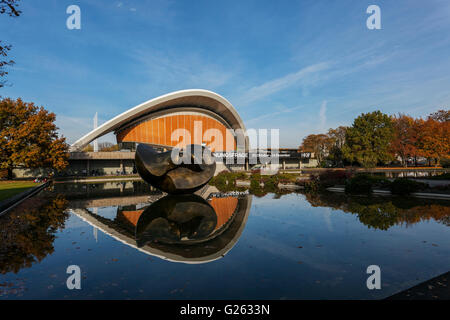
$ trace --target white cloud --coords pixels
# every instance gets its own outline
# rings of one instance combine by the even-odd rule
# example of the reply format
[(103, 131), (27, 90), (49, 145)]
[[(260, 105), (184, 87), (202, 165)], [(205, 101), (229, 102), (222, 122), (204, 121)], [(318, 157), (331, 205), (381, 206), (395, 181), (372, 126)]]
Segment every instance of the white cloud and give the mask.
[(324, 131), (325, 129), (326, 131), (326, 126), (327, 118), (326, 114), (327, 108), (327, 100), (323, 101), (321, 107), (320, 106), (319, 117), (319, 122), (320, 130)]
[(278, 115), (279, 115), (292, 112), (299, 109), (303, 108), (303, 106), (296, 106), (298, 107), (288, 108), (284, 108), (278, 111), (273, 112), (265, 114), (262, 115), (245, 121), (246, 124), (261, 120), (267, 118), (272, 118), (272, 119)]
[(196, 54), (169, 54), (149, 49), (140, 49), (131, 53), (132, 59), (137, 62), (136, 66), (139, 72), (144, 74), (146, 81), (143, 85), (145, 90), (148, 92), (148, 88), (157, 89), (164, 91), (173, 91), (173, 88), (197, 88), (216, 89), (226, 84), (234, 75), (232, 71), (218, 64), (210, 63), (200, 56)]
[(303, 82), (306, 84), (311, 84), (311, 80), (314, 76), (314, 83), (318, 80), (315, 76), (319, 73), (329, 68), (329, 63), (323, 62), (306, 67), (301, 69), (296, 72), (288, 74), (279, 78), (271, 80), (266, 82), (261, 85), (250, 88), (239, 100), (240, 105), (245, 105), (273, 94), (297, 84)]

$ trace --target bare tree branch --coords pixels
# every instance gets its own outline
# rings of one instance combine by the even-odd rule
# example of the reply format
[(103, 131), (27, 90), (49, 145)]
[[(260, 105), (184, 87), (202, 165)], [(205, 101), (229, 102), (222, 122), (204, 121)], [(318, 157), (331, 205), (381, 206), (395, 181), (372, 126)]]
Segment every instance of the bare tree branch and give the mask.
[[(19, 4), (17, 3), (21, 0), (0, 0), (0, 14), (7, 13), (11, 17), (17, 17), (22, 13), (18, 8)], [(12, 60), (0, 60), (0, 83), (0, 88), (4, 87), (7, 82), (5, 80), (1, 80), (1, 78), (5, 77), (8, 73), (4, 68), (6, 66), (12, 66), (15, 62)], [(2, 57), (7, 58), (7, 52), (11, 50), (11, 45), (2, 45), (0, 39), (0, 58)]]
[(0, 14), (6, 13), (10, 16), (14, 17), (18, 17), (21, 13), (21, 11), (17, 9), (19, 0), (0, 0)]

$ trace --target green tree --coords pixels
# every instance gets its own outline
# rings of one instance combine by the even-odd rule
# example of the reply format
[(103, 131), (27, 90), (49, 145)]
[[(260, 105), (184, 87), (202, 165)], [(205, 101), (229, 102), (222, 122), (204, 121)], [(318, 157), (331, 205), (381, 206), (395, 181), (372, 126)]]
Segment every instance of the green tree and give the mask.
[(391, 119), (388, 115), (384, 114), (379, 111), (375, 111), (370, 113), (362, 114), (354, 120), (353, 125), (347, 129), (345, 143), (342, 149), (344, 157), (351, 162), (357, 162), (364, 167), (375, 167), (379, 162), (386, 163), (392, 160), (392, 154), (390, 149), (390, 145), (393, 137), (393, 127)]
[(60, 170), (66, 167), (68, 163), (68, 146), (65, 141), (65, 138), (58, 136), (54, 113), (50, 113), (42, 107), (38, 108), (32, 103), (28, 103), (24, 102), (20, 99), (14, 100), (7, 98), (0, 101), (0, 169), (8, 169), (8, 178), (12, 178), (12, 171), (14, 167), (37, 168), (51, 168)]

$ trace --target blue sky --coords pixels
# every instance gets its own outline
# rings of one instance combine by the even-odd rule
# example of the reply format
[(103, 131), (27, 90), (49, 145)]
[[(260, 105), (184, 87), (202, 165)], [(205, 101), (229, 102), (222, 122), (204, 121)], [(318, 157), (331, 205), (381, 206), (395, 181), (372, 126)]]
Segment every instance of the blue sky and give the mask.
[[(199, 88), (212, 90), (224, 96), (235, 106), (248, 128), (279, 128), (281, 147), (297, 147), (305, 135), (327, 131), (331, 127), (350, 124), (358, 114), (378, 109), (391, 115), (400, 112), (419, 117), (450, 105), (450, 0), (371, 1), (357, 0), (253, 1), (239, 0), (217, 1), (107, 0), (86, 1), (44, 0), (36, 1), (22, 0), (22, 16), (15, 19), (0, 15), (0, 39), (13, 45), (10, 55), (16, 62), (7, 79), (13, 85), (0, 89), (0, 95), (34, 102), (56, 113), (61, 133), (72, 143), (91, 129), (93, 115), (97, 112), (102, 123), (133, 106), (162, 94), (181, 89)], [(67, 30), (66, 25), (66, 9), (71, 3), (81, 7), (81, 30)], [(381, 30), (370, 30), (366, 28), (367, 6), (375, 4), (381, 8)], [(111, 135), (103, 139), (112, 141)]]

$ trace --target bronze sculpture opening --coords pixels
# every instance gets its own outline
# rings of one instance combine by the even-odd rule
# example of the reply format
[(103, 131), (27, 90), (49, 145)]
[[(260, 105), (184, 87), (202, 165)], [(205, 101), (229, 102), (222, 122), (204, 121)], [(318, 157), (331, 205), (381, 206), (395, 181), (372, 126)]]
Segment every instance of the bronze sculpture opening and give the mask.
[(216, 163), (210, 152), (206, 147), (198, 145), (188, 145), (184, 150), (177, 149), (170, 151), (159, 153), (151, 146), (146, 144), (139, 144), (136, 150), (135, 161), (137, 170), (142, 179), (153, 186), (161, 190), (170, 194), (186, 194), (195, 192), (205, 186), (214, 175), (216, 168)]

